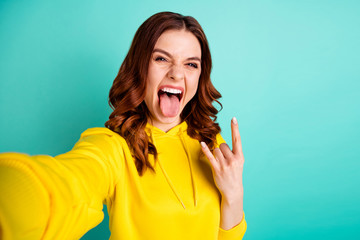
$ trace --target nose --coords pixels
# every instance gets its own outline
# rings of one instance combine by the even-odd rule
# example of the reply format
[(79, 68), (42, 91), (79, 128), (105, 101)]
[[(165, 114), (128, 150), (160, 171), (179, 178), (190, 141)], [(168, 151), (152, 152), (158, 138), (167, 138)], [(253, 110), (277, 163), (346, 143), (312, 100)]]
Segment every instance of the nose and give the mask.
[(176, 81), (183, 80), (184, 78), (184, 71), (183, 67), (176, 64), (175, 64), (173, 65), (172, 65), (168, 72), (168, 77), (173, 80)]

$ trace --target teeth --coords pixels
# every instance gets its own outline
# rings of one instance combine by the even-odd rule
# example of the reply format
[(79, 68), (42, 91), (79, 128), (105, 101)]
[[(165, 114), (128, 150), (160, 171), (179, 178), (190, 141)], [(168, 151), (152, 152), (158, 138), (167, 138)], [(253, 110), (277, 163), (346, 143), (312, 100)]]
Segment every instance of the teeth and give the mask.
[(181, 90), (169, 88), (162, 88), (161, 91), (166, 92), (173, 94), (180, 94), (183, 92)]

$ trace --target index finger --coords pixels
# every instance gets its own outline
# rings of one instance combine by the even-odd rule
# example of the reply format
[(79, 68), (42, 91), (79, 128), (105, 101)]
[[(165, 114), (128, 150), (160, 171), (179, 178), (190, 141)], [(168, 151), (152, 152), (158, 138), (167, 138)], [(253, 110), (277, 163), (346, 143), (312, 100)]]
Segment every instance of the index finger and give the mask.
[(234, 154), (237, 154), (242, 153), (242, 148), (240, 135), (237, 121), (235, 117), (233, 117), (231, 121), (231, 125), (232, 139), (232, 150)]

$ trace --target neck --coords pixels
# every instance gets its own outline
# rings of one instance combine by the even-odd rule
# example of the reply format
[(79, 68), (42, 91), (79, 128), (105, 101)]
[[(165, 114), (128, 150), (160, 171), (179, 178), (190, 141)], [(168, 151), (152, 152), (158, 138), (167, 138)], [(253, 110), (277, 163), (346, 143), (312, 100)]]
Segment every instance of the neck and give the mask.
[(170, 122), (161, 122), (150, 118), (148, 122), (153, 126), (165, 132), (167, 132), (171, 129), (178, 125), (182, 122), (180, 118), (179, 118), (174, 121)]

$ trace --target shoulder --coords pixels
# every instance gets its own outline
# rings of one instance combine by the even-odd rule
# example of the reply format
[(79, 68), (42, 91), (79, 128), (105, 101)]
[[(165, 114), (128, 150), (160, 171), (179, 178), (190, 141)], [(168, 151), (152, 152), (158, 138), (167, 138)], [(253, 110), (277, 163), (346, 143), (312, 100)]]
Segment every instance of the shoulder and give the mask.
[(128, 150), (128, 146), (124, 138), (117, 133), (110, 130), (106, 128), (89, 128), (83, 132), (80, 136), (80, 138), (69, 152), (57, 156), (58, 159), (62, 158), (66, 158), (70, 159), (79, 157), (80, 156), (87, 158), (98, 159), (103, 159), (100, 161), (108, 160), (112, 162), (119, 162), (118, 160), (127, 154)]
[(103, 127), (97, 127), (93, 128), (90, 128), (86, 130), (81, 134), (81, 138), (87, 137), (90, 136), (97, 136), (101, 135), (111, 137), (118, 135), (120, 135), (107, 128)]
[(97, 127), (95, 128), (90, 128), (86, 130), (80, 135), (80, 139), (79, 142), (88, 142), (96, 145), (100, 147), (109, 147), (112, 145), (122, 145), (127, 144), (125, 139), (117, 133), (107, 128), (103, 127)]

